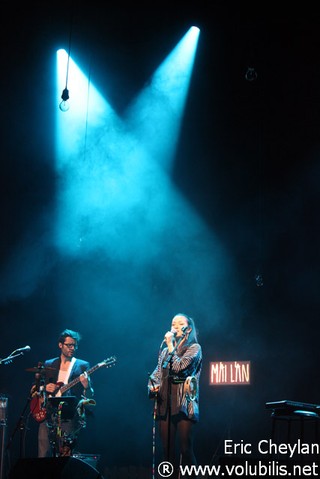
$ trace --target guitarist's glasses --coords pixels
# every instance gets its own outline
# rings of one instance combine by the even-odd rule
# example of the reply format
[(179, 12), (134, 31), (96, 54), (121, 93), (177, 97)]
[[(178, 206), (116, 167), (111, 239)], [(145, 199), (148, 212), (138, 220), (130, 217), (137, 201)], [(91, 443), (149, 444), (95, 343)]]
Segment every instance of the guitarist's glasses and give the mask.
[(63, 343), (66, 347), (70, 348), (74, 348), (76, 350), (78, 347), (76, 343)]

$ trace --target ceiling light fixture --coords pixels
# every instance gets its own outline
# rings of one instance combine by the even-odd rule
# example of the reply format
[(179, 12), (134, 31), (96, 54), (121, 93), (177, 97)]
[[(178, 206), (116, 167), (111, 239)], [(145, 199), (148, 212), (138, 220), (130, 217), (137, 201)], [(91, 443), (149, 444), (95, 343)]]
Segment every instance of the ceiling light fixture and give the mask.
[(59, 105), (59, 109), (63, 112), (65, 112), (69, 110), (70, 106), (69, 102), (68, 77), (69, 73), (70, 55), (71, 47), (72, 27), (72, 21), (71, 19), (71, 24), (69, 36), (69, 46), (67, 63), (66, 76), (66, 82), (64, 90), (62, 92), (61, 98), (62, 100)]
[(69, 91), (66, 86), (66, 88), (63, 91), (61, 97), (62, 100), (59, 105), (60, 110), (64, 112), (68, 111), (70, 107), (70, 105), (68, 101), (69, 99)]

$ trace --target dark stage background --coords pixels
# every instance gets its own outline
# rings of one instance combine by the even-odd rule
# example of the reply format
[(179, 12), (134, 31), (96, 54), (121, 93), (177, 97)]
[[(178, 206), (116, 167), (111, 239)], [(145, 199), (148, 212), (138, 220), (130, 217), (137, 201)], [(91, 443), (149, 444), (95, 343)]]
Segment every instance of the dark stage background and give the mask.
[[(286, 399), (320, 404), (318, 379), (319, 241), (320, 105), (319, 20), (312, 11), (274, 8), (271, 4), (209, 1), (200, 3), (105, 4), (60, 2), (36, 2), (21, 9), (13, 2), (1, 2), (1, 144), (0, 357), (4, 358), (14, 349), (30, 344), (31, 351), (0, 367), (0, 392), (9, 398), (7, 437), (11, 463), (20, 455), (21, 432), (15, 428), (25, 406), (33, 375), (25, 369), (57, 354), (57, 337), (65, 326), (80, 331), (83, 337), (78, 354), (93, 365), (114, 354), (118, 360), (114, 368), (98, 370), (93, 377), (97, 404), (82, 435), (81, 452), (101, 455), (99, 469), (116, 466), (152, 466), (152, 405), (147, 396), (147, 376), (154, 368), (160, 343), (176, 312), (186, 312), (196, 320), (205, 359), (200, 388), (201, 419), (197, 427), (195, 447), (199, 463), (206, 464), (222, 453), (221, 442), (225, 437), (252, 442), (270, 437), (270, 413), (265, 408), (265, 402)], [(145, 198), (128, 217), (112, 216), (111, 228), (120, 231), (121, 241), (99, 238), (99, 224), (86, 221), (87, 249), (68, 255), (51, 240), (57, 215), (56, 195), (64, 173), (55, 171), (55, 119), (58, 107), (54, 97), (54, 58), (57, 48), (69, 49), (70, 15), (73, 19), (71, 55), (85, 70), (90, 56), (92, 81), (120, 115), (191, 24), (197, 24), (201, 30), (191, 84), (169, 182), (188, 207), (190, 217), (169, 201), (160, 227), (152, 229), (158, 217)], [(209, 386), (209, 362), (221, 360), (251, 360), (251, 386)], [(31, 417), (26, 424), (26, 456), (36, 456), (36, 424)], [(255, 81), (246, 80), (247, 67), (254, 67), (258, 75)], [(147, 185), (150, 198), (159, 193), (156, 185)], [(190, 225), (196, 215), (199, 227)]]

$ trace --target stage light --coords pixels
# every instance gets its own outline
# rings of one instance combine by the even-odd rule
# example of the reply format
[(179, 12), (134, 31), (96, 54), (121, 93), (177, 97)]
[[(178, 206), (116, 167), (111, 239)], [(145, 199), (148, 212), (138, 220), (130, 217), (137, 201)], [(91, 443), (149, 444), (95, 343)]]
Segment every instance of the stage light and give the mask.
[(69, 91), (66, 87), (63, 91), (61, 96), (62, 100), (59, 105), (60, 110), (64, 112), (68, 111), (70, 107), (70, 105), (68, 101), (69, 99)]

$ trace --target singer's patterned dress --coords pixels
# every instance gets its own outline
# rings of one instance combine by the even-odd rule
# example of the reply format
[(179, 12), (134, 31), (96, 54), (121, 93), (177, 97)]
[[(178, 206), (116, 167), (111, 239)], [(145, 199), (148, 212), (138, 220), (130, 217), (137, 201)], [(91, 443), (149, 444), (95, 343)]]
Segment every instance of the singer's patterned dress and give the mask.
[[(183, 413), (191, 420), (195, 422), (199, 420), (199, 381), (202, 365), (202, 350), (199, 343), (193, 343), (189, 345), (183, 345), (175, 351), (166, 368), (163, 367), (169, 355), (167, 347), (160, 351), (157, 365), (150, 377), (148, 384), (149, 397), (154, 397), (154, 393), (150, 392), (150, 388), (156, 386), (161, 386), (157, 395), (157, 419), (165, 419), (168, 413), (172, 416)], [(185, 390), (185, 381), (191, 377), (195, 378), (196, 384), (196, 393), (194, 399), (191, 400)]]

